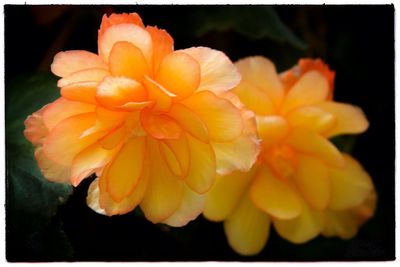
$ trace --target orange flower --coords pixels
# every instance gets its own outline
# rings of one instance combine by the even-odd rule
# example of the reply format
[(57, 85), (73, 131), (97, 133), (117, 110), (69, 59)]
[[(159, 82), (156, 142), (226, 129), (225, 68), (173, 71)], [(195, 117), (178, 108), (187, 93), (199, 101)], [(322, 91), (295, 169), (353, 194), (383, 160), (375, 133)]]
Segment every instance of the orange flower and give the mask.
[(229, 175), (218, 177), (216, 183), (207, 195), (204, 213), (207, 218), (214, 221), (224, 221), (224, 228), (229, 242), (233, 249), (244, 256), (258, 253), (266, 245), (271, 222), (281, 237), (295, 243), (304, 243), (321, 233), (327, 236), (337, 235), (343, 238), (349, 238), (355, 235), (359, 226), (372, 215), (375, 208), (376, 197), (371, 179), (358, 162), (348, 155), (343, 154), (327, 139), (337, 135), (361, 133), (368, 128), (368, 122), (360, 109), (348, 104), (340, 103), (332, 101), (333, 72), (319, 60), (300, 60), (300, 67), (296, 67), (280, 76), (276, 72), (274, 65), (268, 59), (261, 57), (251, 57), (240, 60), (236, 64), (242, 74), (242, 82), (233, 90), (248, 108), (256, 113), (257, 128), (259, 136), (262, 140), (262, 150), (254, 167), (248, 172), (237, 171)]
[(104, 16), (99, 30), (98, 55), (85, 51), (70, 51), (57, 53), (51, 66), (52, 72), (61, 78), (58, 82), (62, 97), (32, 115), (26, 120), (25, 136), (37, 147), (35, 154), (44, 176), (51, 181), (71, 183), (76, 186), (85, 178), (94, 173), (99, 176), (90, 186), (87, 201), (88, 205), (97, 212), (109, 215), (128, 213), (139, 204), (147, 219), (155, 223), (163, 222), (173, 226), (180, 226), (195, 218), (203, 210), (204, 194), (212, 186), (216, 173), (223, 174), (239, 169), (245, 171), (249, 169), (257, 158), (258, 150), (254, 114), (244, 109), (240, 101), (227, 91), (238, 84), (241, 76), (229, 59), (221, 52), (204, 47), (199, 47), (174, 51), (172, 38), (166, 31), (150, 26), (145, 27), (137, 13)]

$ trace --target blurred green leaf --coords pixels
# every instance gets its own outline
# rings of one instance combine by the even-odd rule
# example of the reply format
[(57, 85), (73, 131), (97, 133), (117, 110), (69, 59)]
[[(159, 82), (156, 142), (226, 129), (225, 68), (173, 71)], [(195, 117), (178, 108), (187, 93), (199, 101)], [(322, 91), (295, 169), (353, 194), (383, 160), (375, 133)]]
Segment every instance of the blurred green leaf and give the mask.
[(288, 43), (297, 48), (303, 50), (307, 47), (306, 43), (296, 36), (281, 20), (273, 7), (269, 6), (259, 6), (255, 8), (252, 6), (216, 6), (212, 8), (199, 9), (191, 15), (191, 19), (195, 24), (194, 31), (197, 36), (203, 35), (211, 31), (223, 31), (232, 30), (237, 32), (248, 38), (255, 40), (263, 39), (265, 38), (270, 39), (281, 44)]
[(6, 82), (6, 158), (7, 180), (7, 231), (9, 235), (10, 246), (20, 246), (21, 250), (35, 251), (35, 255), (48, 255), (49, 250), (56, 254), (57, 249), (68, 251), (69, 245), (59, 223), (52, 222), (52, 217), (56, 214), (58, 206), (64, 202), (72, 192), (72, 186), (50, 182), (43, 178), (34, 158), (34, 148), (23, 136), (24, 124), (26, 117), (46, 104), (51, 102), (59, 96), (59, 91), (56, 86), (56, 78), (48, 74), (41, 74), (32, 76), (27, 75), (18, 77), (10, 82)]
[(340, 135), (342, 136), (337, 136), (332, 138), (331, 140), (334, 145), (342, 152), (350, 154), (353, 150), (355, 143), (356, 145), (357, 136), (355, 135)]

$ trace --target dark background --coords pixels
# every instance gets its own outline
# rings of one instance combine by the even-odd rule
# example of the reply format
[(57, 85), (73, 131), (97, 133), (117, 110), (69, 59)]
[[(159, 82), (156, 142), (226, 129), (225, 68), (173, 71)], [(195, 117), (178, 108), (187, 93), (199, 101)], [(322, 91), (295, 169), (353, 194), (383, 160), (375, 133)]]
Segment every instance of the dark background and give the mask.
[[(5, 64), (7, 195), (6, 212), (6, 256), (8, 261), (233, 261), (393, 260), (395, 256), (394, 181), (394, 9), (392, 5), (378, 6), (115, 6), (15, 6), (5, 5)], [(55, 54), (62, 50), (80, 49), (97, 52), (97, 31), (103, 14), (111, 12), (138, 12), (146, 25), (155, 25), (168, 31), (175, 40), (175, 49), (201, 45), (224, 51), (234, 61), (242, 57), (259, 54), (272, 59), (280, 72), (294, 65), (300, 57), (320, 57), (336, 71), (335, 100), (359, 105), (365, 112), (371, 124), (369, 130), (357, 138), (344, 139), (342, 149), (352, 148), (352, 153), (372, 176), (378, 195), (378, 204), (375, 216), (362, 227), (356, 237), (348, 241), (319, 237), (303, 245), (296, 245), (281, 239), (273, 229), (267, 245), (258, 256), (242, 257), (234, 253), (227, 244), (221, 223), (208, 222), (202, 216), (182, 228), (172, 228), (162, 225), (154, 225), (143, 218), (138, 210), (122, 216), (108, 217), (96, 214), (86, 206), (85, 197), (91, 179), (87, 179), (75, 189), (43, 181), (32, 158), (33, 150), (21, 135), (25, 117), (58, 96), (55, 77), (49, 73), (49, 67)]]

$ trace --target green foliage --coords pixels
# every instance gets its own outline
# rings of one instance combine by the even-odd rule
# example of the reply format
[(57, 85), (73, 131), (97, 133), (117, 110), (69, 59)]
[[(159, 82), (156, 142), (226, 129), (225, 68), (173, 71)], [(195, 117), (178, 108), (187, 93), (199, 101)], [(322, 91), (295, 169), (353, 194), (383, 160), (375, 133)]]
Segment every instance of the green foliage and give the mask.
[[(6, 98), (7, 102), (6, 111), (6, 159), (7, 181), (7, 228), (10, 247), (18, 246), (21, 251), (27, 250), (35, 252), (36, 256), (46, 255), (45, 259), (50, 259), (56, 255), (68, 255), (71, 249), (58, 221), (51, 218), (56, 214), (58, 206), (64, 202), (72, 192), (72, 186), (49, 182), (43, 178), (35, 160), (33, 146), (23, 137), (24, 121), (28, 115), (41, 108), (44, 104), (49, 103), (57, 98), (59, 94), (55, 78), (46, 73), (33, 76), (21, 76), (6, 85)], [(12, 260), (13, 256), (8, 254), (8, 259)]]

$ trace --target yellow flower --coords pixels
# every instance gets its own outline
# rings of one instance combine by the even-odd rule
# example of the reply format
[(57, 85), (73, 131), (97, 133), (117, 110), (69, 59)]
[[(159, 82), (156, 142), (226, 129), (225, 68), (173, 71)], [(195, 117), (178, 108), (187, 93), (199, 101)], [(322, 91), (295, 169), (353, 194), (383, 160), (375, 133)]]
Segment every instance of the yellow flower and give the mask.
[(299, 65), (279, 76), (274, 66), (268, 59), (261, 57), (249, 57), (235, 63), (242, 75), (241, 83), (233, 90), (247, 107), (256, 113), (257, 128), (259, 136), (262, 140), (262, 148), (256, 164), (249, 172), (237, 171), (229, 175), (218, 177), (216, 183), (207, 195), (204, 213), (205, 217), (214, 221), (224, 221), (224, 227), (229, 243), (234, 250), (243, 255), (251, 255), (260, 252), (267, 242), (271, 222), (280, 236), (294, 243), (304, 243), (321, 233), (327, 236), (337, 235), (343, 238), (349, 238), (355, 235), (359, 226), (372, 215), (375, 207), (376, 197), (371, 179), (358, 162), (348, 155), (341, 153), (328, 139), (336, 135), (361, 133), (368, 128), (368, 122), (360, 109), (351, 105), (332, 101), (333, 80), (334, 74), (321, 60), (302, 60)]
[(95, 172), (99, 176), (90, 186), (87, 199), (88, 205), (97, 212), (108, 215), (123, 214), (132, 210), (139, 204), (147, 219), (154, 223), (162, 222), (174, 226), (180, 226), (197, 217), (202, 211), (204, 203), (204, 193), (208, 191), (214, 182), (216, 173), (223, 174), (239, 169), (245, 171), (251, 167), (257, 158), (259, 144), (256, 135), (254, 114), (244, 109), (240, 101), (227, 91), (238, 84), (241, 76), (231, 61), (221, 52), (205, 47), (198, 47), (174, 51), (172, 38), (166, 31), (150, 26), (145, 27), (137, 13), (104, 16), (100, 27), (98, 39), (98, 54), (85, 51), (70, 51), (57, 53), (51, 66), (52, 72), (61, 78), (58, 82), (61, 92), (61, 97), (32, 115), (26, 121), (25, 136), (37, 146), (35, 154), (43, 175), (51, 181), (70, 183), (76, 186), (84, 179)]

